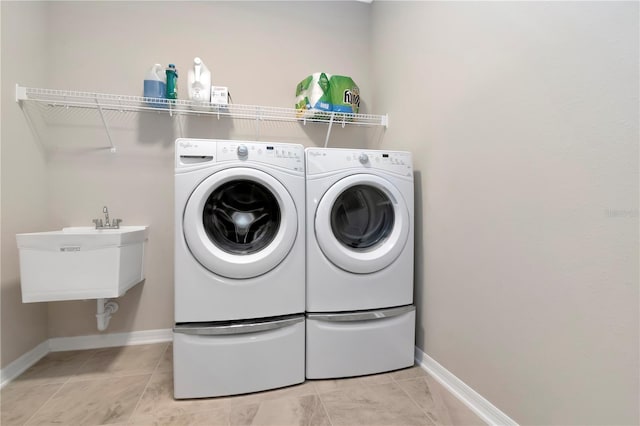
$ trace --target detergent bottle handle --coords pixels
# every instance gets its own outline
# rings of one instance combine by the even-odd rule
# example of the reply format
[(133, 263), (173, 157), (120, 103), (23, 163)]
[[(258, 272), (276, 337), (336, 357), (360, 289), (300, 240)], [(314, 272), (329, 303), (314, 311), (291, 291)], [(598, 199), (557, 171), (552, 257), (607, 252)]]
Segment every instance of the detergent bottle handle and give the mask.
[(155, 64), (153, 68), (153, 72), (157, 77), (160, 80), (164, 80), (164, 69), (162, 65), (160, 64)]
[(195, 81), (200, 82), (201, 78), (201, 68), (202, 62), (200, 58), (196, 57), (197, 58), (194, 58)]

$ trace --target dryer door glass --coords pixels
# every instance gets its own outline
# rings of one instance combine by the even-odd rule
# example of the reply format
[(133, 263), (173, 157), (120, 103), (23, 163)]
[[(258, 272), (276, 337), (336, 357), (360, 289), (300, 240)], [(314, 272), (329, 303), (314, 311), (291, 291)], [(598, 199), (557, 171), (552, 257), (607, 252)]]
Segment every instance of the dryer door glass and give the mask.
[(313, 224), (318, 245), (327, 259), (340, 268), (351, 273), (372, 273), (388, 267), (402, 253), (407, 242), (412, 228), (407, 203), (401, 193), (392, 182), (382, 177), (366, 173), (345, 176), (326, 190), (317, 205)]
[(363, 185), (356, 185), (347, 189), (338, 196), (331, 210), (331, 227), (335, 237), (345, 246), (355, 249), (367, 249), (375, 246), (386, 239), (392, 231), (394, 223), (394, 210), (392, 201), (381, 191), (373, 186)]
[(277, 235), (281, 219), (280, 207), (277, 200), (270, 190), (258, 182), (249, 180), (233, 180), (220, 186), (213, 191), (204, 204), (203, 219), (204, 228), (208, 237), (214, 244), (227, 253), (236, 254), (249, 254), (257, 252), (269, 245)]

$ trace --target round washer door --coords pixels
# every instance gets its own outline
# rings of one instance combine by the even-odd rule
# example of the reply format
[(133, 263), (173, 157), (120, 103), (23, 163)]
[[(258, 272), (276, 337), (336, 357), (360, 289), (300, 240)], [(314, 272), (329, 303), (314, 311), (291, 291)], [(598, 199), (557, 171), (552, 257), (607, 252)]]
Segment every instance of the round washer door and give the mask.
[(215, 173), (200, 183), (190, 196), (185, 208), (183, 219), (183, 231), (186, 242), (191, 252), (200, 264), (215, 274), (230, 278), (241, 279), (259, 276), (275, 268), (286, 256), (294, 244), (298, 227), (296, 206), (290, 194), (282, 184), (272, 176), (259, 170), (239, 167), (222, 170)]
[(378, 271), (390, 265), (400, 255), (408, 239), (410, 225), (409, 212), (403, 197), (394, 185), (380, 177), (368, 174), (357, 174), (342, 179), (329, 188), (318, 203), (315, 219), (315, 232), (318, 243), (325, 256), (335, 265), (348, 272), (365, 274)]

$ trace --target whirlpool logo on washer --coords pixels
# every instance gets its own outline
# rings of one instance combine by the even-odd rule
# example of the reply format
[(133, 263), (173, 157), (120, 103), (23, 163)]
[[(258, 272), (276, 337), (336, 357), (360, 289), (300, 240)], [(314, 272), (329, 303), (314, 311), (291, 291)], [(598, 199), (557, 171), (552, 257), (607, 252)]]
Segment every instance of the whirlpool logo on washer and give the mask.
[(185, 149), (193, 148), (197, 148), (199, 146), (190, 142), (181, 142), (183, 141), (179, 142), (179, 147)]
[(314, 157), (321, 156), (326, 156), (326, 153), (322, 152), (309, 151), (308, 153), (309, 155)]

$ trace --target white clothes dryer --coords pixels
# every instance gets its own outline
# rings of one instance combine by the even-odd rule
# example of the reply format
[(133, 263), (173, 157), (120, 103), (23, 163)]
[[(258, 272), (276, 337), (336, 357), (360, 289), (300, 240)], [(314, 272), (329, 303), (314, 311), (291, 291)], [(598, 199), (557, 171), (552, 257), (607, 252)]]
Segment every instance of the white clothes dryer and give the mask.
[[(303, 146), (294, 144), (194, 139), (177, 139), (175, 147), (175, 254), (174, 394), (176, 398), (191, 398), (238, 394), (285, 386), (304, 381), (305, 235), (305, 187)], [(259, 366), (255, 361), (256, 353), (260, 356)]]
[(308, 378), (342, 377), (376, 373), (406, 367), (413, 364), (415, 325), (415, 309), (413, 305), (414, 217), (414, 192), (412, 158), (410, 152), (367, 150), (308, 148), (306, 152), (307, 190), (307, 359), (306, 374)]

